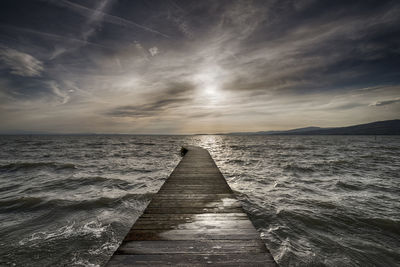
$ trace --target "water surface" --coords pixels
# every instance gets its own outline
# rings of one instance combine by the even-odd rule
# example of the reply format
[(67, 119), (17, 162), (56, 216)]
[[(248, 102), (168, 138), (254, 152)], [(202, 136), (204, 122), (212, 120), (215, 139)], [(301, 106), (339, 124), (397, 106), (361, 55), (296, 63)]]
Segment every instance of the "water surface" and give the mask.
[(100, 266), (104, 264), (172, 170), (180, 160), (179, 149), (182, 144), (193, 144), (207, 148), (242, 203), (277, 262), (282, 266), (400, 266), (400, 137), (386, 136), (375, 138), (371, 136), (0, 136), (0, 265), (11, 266)]

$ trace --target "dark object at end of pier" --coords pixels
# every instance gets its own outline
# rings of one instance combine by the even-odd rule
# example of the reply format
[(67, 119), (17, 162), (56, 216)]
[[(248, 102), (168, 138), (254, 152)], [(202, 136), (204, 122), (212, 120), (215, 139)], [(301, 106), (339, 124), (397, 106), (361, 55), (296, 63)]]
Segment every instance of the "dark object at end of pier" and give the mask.
[(181, 147), (181, 149), (180, 151), (182, 158), (188, 151), (189, 150), (184, 147)]

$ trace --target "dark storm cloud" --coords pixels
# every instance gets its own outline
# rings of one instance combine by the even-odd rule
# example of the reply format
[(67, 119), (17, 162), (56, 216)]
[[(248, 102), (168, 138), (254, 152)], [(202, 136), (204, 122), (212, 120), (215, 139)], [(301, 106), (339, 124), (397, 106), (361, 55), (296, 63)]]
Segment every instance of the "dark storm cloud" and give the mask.
[[(277, 1), (269, 7), (267, 13), (271, 16), (265, 15), (247, 39), (243, 41), (245, 49), (239, 50), (238, 55), (244, 58), (243, 62), (237, 66), (237, 77), (233, 80), (226, 83), (225, 88), (230, 90), (249, 91), (259, 94), (276, 90), (302, 94), (316, 90), (323, 91), (378, 84), (393, 83), (398, 84), (400, 80), (400, 50), (400, 30), (398, 26), (400, 21), (400, 14), (399, 5), (394, 2), (342, 2), (308, 1), (304, 7), (298, 9), (295, 2), (283, 1)], [(249, 54), (248, 49), (253, 49)]]

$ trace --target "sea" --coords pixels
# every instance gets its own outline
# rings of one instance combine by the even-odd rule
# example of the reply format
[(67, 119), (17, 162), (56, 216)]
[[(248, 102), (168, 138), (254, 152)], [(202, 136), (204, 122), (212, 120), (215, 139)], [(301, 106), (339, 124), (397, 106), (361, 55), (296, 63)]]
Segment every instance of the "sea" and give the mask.
[(80, 136), (22, 135), (18, 136), (0, 136), (0, 266), (104, 266), (132, 225), (181, 159), (180, 148), (185, 145), (195, 145), (207, 148), (255, 226), (260, 231), (262, 239), (280, 266), (400, 266), (400, 136), (236, 136), (214, 135), (169, 136), (104, 135)]

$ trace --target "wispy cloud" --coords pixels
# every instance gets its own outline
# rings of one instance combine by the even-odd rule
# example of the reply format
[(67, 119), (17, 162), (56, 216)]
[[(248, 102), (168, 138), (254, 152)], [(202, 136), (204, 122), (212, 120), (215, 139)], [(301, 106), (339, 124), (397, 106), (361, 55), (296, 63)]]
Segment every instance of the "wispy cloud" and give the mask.
[[(99, 1), (97, 5), (88, 18), (82, 32), (82, 37), (85, 41), (89, 39), (96, 31), (99, 26), (103, 20), (105, 15), (107, 15), (103, 12), (111, 5), (111, 1), (109, 0), (101, 0), (103, 1)], [(64, 3), (68, 3), (70, 5), (77, 5), (67, 1), (64, 1)]]
[(149, 47), (149, 52), (151, 56), (156, 56), (159, 52), (158, 48), (156, 47), (151, 47), (150, 49)]
[(0, 47), (0, 59), (3, 64), (5, 68), (9, 69), (10, 73), (21, 76), (28, 77), (36, 77), (41, 76), (44, 69), (43, 63), (39, 60), (32, 56), (32, 55), (9, 48)]
[(372, 103), (368, 106), (384, 106), (393, 104), (398, 103), (400, 103), (400, 98), (397, 98), (388, 100), (381, 101), (377, 101), (373, 103)]
[(191, 98), (169, 98), (169, 99), (154, 101), (150, 103), (142, 105), (131, 105), (118, 107), (107, 113), (106, 114), (110, 116), (121, 117), (133, 117), (137, 118), (142, 117), (153, 117), (157, 115), (161, 115), (161, 112), (165, 112), (168, 109), (179, 106), (180, 103), (188, 102)]
[(65, 104), (69, 101), (70, 97), (68, 93), (69, 92), (66, 92), (60, 88), (59, 84), (58, 84), (54, 81), (50, 81), (49, 80), (48, 85), (51, 89), (54, 95), (55, 97), (56, 95), (57, 101), (61, 104)]
[(192, 99), (193, 101), (192, 94), (195, 88), (193, 84), (186, 82), (170, 83), (168, 87), (156, 92), (146, 94), (147, 102), (145, 99), (146, 104), (132, 105), (127, 105), (121, 106), (114, 108), (105, 114), (110, 116), (117, 117), (134, 117), (138, 118), (143, 117), (147, 117), (162, 116), (164, 115), (173, 109), (180, 106), (184, 103), (189, 103)]
[[(263, 26), (256, 29), (249, 28), (255, 34), (260, 34), (259, 38), (253, 35), (248, 38), (254, 42), (246, 41), (247, 49), (240, 47), (226, 48), (232, 51), (237, 51), (239, 61), (236, 68), (231, 68), (236, 74), (231, 81), (224, 84), (226, 90), (247, 91), (252, 94), (265, 94), (288, 91), (293, 93), (297, 92), (302, 94), (316, 90), (323, 91), (343, 88), (351, 83), (357, 86), (361, 82), (369, 84), (388, 77), (395, 78), (399, 73), (394, 68), (388, 68), (384, 72), (385, 66), (384, 62), (392, 62), (391, 55), (396, 56), (397, 53), (380, 40), (379, 28), (384, 32), (386, 28), (392, 28), (399, 22), (396, 9), (391, 6), (384, 6), (372, 15), (366, 12), (353, 17), (351, 13), (337, 21), (330, 13), (308, 20), (302, 19), (301, 14), (296, 14), (299, 18), (296, 25), (292, 25), (290, 20), (282, 21), (279, 26), (284, 34), (280, 34), (273, 28), (274, 22), (259, 22)], [(382, 64), (381, 70), (375, 72), (373, 76), (369, 75), (372, 69), (376, 68), (376, 63)], [(261, 30), (269, 33), (264, 36), (271, 36), (269, 40), (262, 37)], [(277, 7), (271, 7), (270, 14)], [(281, 19), (276, 19), (278, 24)], [(232, 65), (232, 60), (227, 62)], [(271, 28), (271, 32), (266, 31)], [(247, 51), (251, 48), (251, 52)]]
[(96, 18), (101, 17), (105, 22), (113, 24), (130, 28), (141, 29), (164, 37), (169, 39), (169, 36), (161, 32), (141, 24), (116, 16), (105, 13), (99, 10), (94, 10), (86, 7), (82, 5), (71, 2), (66, 0), (60, 1), (52, 1), (54, 4), (68, 8), (84, 16), (86, 16), (92, 19), (95, 14)]
[[(16, 26), (6, 25), (2, 24), (4, 25), (0, 25), (0, 28), (9, 29), (7, 30), (13, 31), (31, 34), (37, 36), (42, 37), (53, 40), (58, 41), (63, 44), (76, 44), (80, 46), (87, 45), (94, 47), (109, 49), (111, 50), (113, 48), (107, 46), (92, 42), (91, 42), (87, 40), (75, 38), (70, 36), (68, 37), (52, 33), (45, 32)], [(61, 54), (64, 52), (66, 48), (58, 48), (59, 50), (63, 50), (56, 53)]]

